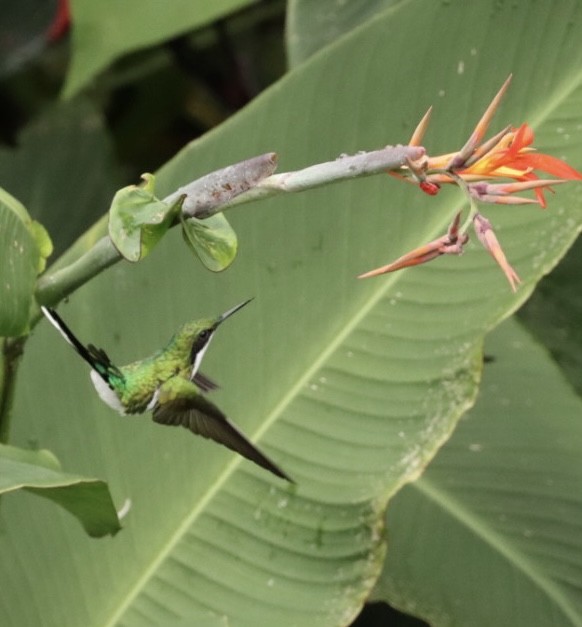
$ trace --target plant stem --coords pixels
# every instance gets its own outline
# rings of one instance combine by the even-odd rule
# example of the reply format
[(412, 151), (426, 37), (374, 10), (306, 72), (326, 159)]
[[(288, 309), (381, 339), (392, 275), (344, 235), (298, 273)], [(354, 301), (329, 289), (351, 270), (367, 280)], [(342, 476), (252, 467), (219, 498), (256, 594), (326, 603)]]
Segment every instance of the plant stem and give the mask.
[[(190, 183), (164, 198), (164, 203), (173, 204), (181, 196), (186, 196), (181, 209), (186, 217), (207, 218), (214, 214), (236, 206), (282, 193), (303, 191), (347, 179), (366, 176), (398, 169), (409, 161), (418, 159), (425, 154), (424, 148), (417, 146), (390, 146), (379, 150), (343, 156), (335, 160), (318, 164), (296, 171), (270, 175), (276, 166), (276, 154), (267, 153), (224, 168)], [(38, 304), (53, 306), (102, 271), (122, 259), (107, 234), (107, 216), (104, 216), (63, 254), (39, 280), (35, 294)], [(222, 192), (228, 190), (228, 195)]]
[(455, 172), (447, 169), (435, 169), (430, 172), (433, 173), (445, 174), (454, 180), (454, 181), (466, 197), (469, 203), (469, 212), (467, 217), (462, 225), (459, 229), (459, 235), (462, 236), (466, 234), (473, 222), (475, 216), (478, 212), (478, 208), (475, 201), (470, 192), (469, 187), (464, 179)]
[(10, 427), (11, 408), (13, 404), (17, 372), (26, 338), (25, 336), (18, 338), (4, 338), (2, 346), (2, 377), (0, 395), (0, 443), (8, 443)]
[(254, 185), (228, 200), (214, 207), (199, 207), (196, 202), (197, 197), (195, 188), (197, 181), (178, 190), (165, 200), (174, 199), (181, 194), (185, 194), (186, 198), (183, 205), (183, 210), (186, 215), (198, 218), (206, 218), (218, 212), (257, 200), (261, 200), (278, 194), (300, 192), (349, 179), (363, 177), (398, 169), (410, 160), (415, 161), (425, 154), (424, 148), (413, 146), (388, 146), (379, 150), (342, 156), (332, 161), (316, 164), (300, 170), (270, 175), (260, 180)]
[(459, 229), (459, 235), (461, 236), (465, 235), (471, 226), (475, 217), (479, 211), (475, 201), (470, 192), (467, 184), (461, 176), (453, 172), (448, 173), (453, 177), (459, 187), (465, 194), (469, 202), (469, 207), (470, 207), (468, 215), (465, 221)]
[(122, 258), (107, 234), (97, 241), (93, 247), (69, 265), (50, 273), (43, 275), (38, 281), (36, 293), (36, 298), (39, 304), (53, 306), (95, 276), (118, 261)]
[(99, 240), (108, 235), (108, 214), (105, 214), (77, 239), (50, 267), (51, 273), (61, 269), (77, 261), (80, 257), (88, 252)]

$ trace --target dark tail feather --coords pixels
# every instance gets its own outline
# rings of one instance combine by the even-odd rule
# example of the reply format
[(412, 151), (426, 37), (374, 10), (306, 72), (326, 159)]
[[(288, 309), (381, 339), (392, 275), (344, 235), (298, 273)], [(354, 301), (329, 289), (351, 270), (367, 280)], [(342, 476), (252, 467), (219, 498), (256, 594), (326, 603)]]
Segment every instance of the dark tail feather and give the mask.
[(94, 359), (83, 344), (78, 340), (62, 319), (55, 310), (42, 306), (41, 309), (44, 315), (61, 334), (68, 343), (73, 346), (78, 353), (91, 367), (95, 367)]
[(80, 342), (55, 310), (47, 307), (41, 306), (42, 312), (49, 321), (59, 332), (64, 338), (76, 351), (101, 377), (109, 386), (109, 380), (108, 373), (112, 370), (118, 371), (110, 361), (105, 352), (90, 345), (86, 347)]

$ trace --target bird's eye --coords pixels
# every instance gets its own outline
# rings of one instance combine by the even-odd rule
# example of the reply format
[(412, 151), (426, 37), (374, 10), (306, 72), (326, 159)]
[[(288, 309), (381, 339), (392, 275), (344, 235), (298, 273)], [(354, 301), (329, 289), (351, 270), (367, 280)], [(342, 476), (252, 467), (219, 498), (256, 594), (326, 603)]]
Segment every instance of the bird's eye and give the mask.
[(201, 339), (207, 339), (210, 335), (210, 330), (208, 329), (204, 329), (200, 332), (199, 337)]

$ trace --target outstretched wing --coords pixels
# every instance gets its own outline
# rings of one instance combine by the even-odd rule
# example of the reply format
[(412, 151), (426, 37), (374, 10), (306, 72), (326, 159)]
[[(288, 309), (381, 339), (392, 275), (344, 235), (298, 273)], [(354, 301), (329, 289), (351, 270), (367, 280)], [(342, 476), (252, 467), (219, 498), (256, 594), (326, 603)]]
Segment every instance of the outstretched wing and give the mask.
[(278, 476), (291, 482), (294, 481), (265, 455), (212, 403), (202, 396), (194, 384), (186, 380), (173, 377), (161, 386), (158, 393), (158, 401), (153, 411), (153, 420), (158, 423), (173, 426), (183, 426), (196, 434), (213, 440), (229, 448)]

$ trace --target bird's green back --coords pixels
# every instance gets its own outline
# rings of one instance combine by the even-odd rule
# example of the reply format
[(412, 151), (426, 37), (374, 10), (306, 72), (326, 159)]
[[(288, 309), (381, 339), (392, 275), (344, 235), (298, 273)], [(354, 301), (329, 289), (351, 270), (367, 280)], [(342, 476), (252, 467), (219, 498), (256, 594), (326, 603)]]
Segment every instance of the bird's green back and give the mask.
[(216, 319), (205, 319), (186, 323), (174, 335), (165, 347), (149, 356), (121, 367), (119, 369), (123, 375), (123, 380), (111, 382), (119, 399), (124, 407), (127, 413), (141, 413), (147, 409), (158, 387), (171, 377), (178, 376), (187, 380), (191, 380), (192, 370), (192, 357), (197, 339), (202, 331), (215, 327)]

